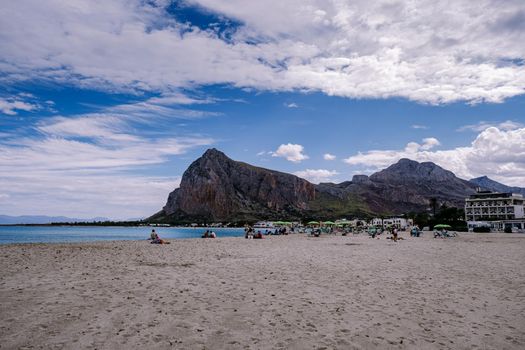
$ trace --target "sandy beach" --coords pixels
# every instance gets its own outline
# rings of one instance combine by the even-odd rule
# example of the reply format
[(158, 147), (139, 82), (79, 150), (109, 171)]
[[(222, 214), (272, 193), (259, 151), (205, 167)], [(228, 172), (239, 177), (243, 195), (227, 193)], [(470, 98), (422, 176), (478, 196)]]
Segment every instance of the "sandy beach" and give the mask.
[(0, 349), (366, 349), (383, 348), (418, 349), (525, 349), (525, 234), (464, 234), (452, 239), (433, 239), (429, 233), (420, 238), (412, 238), (403, 232), (404, 240), (397, 243), (384, 239), (371, 239), (364, 235), (311, 238), (304, 235), (276, 236), (259, 240), (233, 238), (176, 240), (170, 245), (152, 245), (145, 241), (108, 242), (72, 244), (33, 244), (0, 246)]

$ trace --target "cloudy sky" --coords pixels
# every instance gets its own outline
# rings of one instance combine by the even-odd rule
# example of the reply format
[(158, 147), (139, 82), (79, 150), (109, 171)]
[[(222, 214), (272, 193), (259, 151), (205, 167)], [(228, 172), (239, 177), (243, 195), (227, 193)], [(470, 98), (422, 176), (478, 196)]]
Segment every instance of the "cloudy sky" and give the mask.
[(405, 157), (421, 161), (433, 161), (466, 179), (486, 175), (505, 184), (525, 186), (525, 3), (521, 0), (439, 1), (247, 0), (46, 0), (5, 1), (0, 10), (0, 215), (62, 215), (86, 218), (100, 216), (121, 219), (150, 216), (164, 205), (168, 193), (177, 186), (186, 167), (209, 147), (216, 147), (235, 159), (299, 175), (314, 182), (348, 180), (355, 174), (370, 174)]

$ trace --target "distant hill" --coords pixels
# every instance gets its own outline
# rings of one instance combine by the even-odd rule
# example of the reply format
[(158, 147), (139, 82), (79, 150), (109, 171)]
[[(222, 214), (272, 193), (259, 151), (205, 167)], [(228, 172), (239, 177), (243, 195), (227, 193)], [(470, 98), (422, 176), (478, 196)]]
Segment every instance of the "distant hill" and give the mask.
[(322, 184), (318, 185), (319, 190), (333, 192), (337, 188), (340, 192), (339, 197), (352, 194), (366, 204), (370, 211), (375, 214), (400, 214), (412, 211), (419, 212), (429, 208), (430, 199), (434, 197), (439, 205), (445, 204), (448, 206), (463, 207), (465, 198), (475, 192), (476, 186), (463, 179), (458, 178), (451, 172), (431, 162), (419, 162), (407, 159), (401, 159), (396, 163), (383, 170), (375, 173), (368, 177), (364, 175), (353, 176), (352, 181), (339, 184)]
[(60, 223), (87, 222), (106, 221), (110, 220), (108, 218), (98, 217), (91, 219), (84, 219), (72, 218), (61, 216), (51, 217), (53, 216), (32, 216), (28, 215), (24, 216), (14, 216), (0, 215), (0, 225), (26, 224), (39, 224)]
[(495, 192), (509, 192), (521, 194), (525, 196), (525, 188), (508, 186), (491, 179), (486, 176), (475, 178), (470, 180), (471, 183), (481, 188)]
[(475, 192), (476, 185), (457, 177), (453, 173), (430, 162), (421, 163), (407, 159), (403, 159), (387, 168), (370, 176), (362, 175), (353, 176), (352, 181), (346, 181), (339, 184), (329, 183), (313, 184), (296, 176), (277, 171), (257, 167), (230, 159), (223, 153), (215, 149), (209, 149), (183, 173), (180, 187), (171, 192), (164, 208), (148, 219), (157, 222), (233, 222), (263, 219), (298, 219), (313, 218), (322, 220), (342, 217), (402, 214), (411, 211), (423, 211), (428, 209), (432, 198), (436, 199), (438, 205), (445, 204), (451, 206), (462, 207), (467, 196)]

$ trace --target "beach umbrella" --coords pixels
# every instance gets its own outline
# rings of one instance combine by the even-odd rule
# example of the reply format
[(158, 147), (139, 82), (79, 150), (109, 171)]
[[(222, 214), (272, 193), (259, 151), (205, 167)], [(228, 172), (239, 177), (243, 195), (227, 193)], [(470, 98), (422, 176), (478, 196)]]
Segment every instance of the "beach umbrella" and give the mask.
[(276, 221), (272, 223), (275, 225), (282, 225), (287, 224), (283, 221)]
[(317, 225), (320, 223), (316, 221), (311, 221), (306, 224), (311, 225)]
[(323, 223), (323, 224), (328, 225), (335, 225), (335, 223), (331, 221), (326, 221), (324, 222)]
[(434, 228), (435, 229), (446, 229), (451, 228), (451, 226), (447, 224), (437, 224), (439, 225), (435, 225)]

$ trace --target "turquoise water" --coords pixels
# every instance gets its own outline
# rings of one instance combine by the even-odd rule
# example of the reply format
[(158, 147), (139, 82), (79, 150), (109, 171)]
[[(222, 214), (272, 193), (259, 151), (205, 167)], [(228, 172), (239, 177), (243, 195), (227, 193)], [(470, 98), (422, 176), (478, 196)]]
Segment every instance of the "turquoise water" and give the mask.
[[(106, 227), (82, 226), (0, 226), (0, 244), (19, 243), (38, 243), (71, 242), (108, 241), (121, 240), (145, 240), (150, 237), (151, 227)], [(200, 238), (202, 234), (206, 229), (198, 228), (154, 227), (156, 231), (162, 239), (171, 239)], [(214, 228), (218, 238), (223, 237), (239, 237), (244, 236), (244, 230), (241, 228)]]

